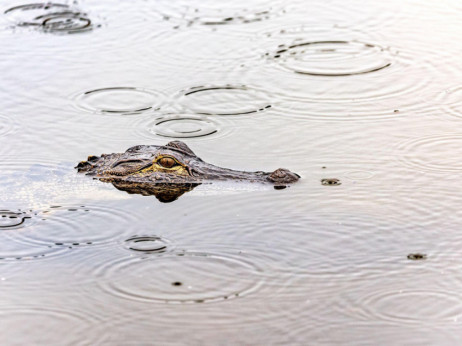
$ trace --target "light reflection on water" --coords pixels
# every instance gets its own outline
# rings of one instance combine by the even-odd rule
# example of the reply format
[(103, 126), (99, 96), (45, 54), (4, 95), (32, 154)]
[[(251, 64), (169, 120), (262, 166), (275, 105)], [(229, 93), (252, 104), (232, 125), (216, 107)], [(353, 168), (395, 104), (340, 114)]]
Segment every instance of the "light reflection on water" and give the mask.
[[(0, 277), (2, 322), (0, 327), (2, 343), (91, 344), (105, 343), (216, 344), (346, 344), (457, 344), (462, 310), (460, 303), (460, 232), (462, 216), (460, 211), (461, 139), (458, 129), (462, 111), (460, 99), (460, 18), (462, 7), (455, 1), (425, 4), (411, 0), (368, 4), (358, 1), (253, 1), (217, 2), (128, 2), (98, 1), (31, 4), (9, 1), (1, 5), (2, 72), (0, 126)], [(153, 196), (133, 195), (76, 173), (73, 167), (89, 155), (118, 152), (139, 144), (163, 145), (170, 139), (182, 139), (204, 160), (219, 166), (251, 171), (287, 168), (303, 176), (299, 182), (281, 191), (232, 183), (194, 186), (181, 192), (171, 203), (161, 203)], [(322, 186), (322, 179), (339, 179), (342, 185)], [(410, 261), (408, 254), (426, 254), (423, 260)], [(53, 327), (54, 333), (43, 333), (42, 322)]]

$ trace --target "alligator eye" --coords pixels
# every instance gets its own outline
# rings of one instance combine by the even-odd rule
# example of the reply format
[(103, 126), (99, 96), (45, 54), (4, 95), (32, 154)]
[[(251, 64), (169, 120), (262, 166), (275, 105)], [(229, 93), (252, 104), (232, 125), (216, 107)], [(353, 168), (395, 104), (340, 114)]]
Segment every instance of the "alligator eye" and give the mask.
[(164, 157), (160, 159), (159, 158), (158, 162), (162, 167), (167, 168), (171, 168), (176, 165), (176, 161), (172, 158), (168, 157)]

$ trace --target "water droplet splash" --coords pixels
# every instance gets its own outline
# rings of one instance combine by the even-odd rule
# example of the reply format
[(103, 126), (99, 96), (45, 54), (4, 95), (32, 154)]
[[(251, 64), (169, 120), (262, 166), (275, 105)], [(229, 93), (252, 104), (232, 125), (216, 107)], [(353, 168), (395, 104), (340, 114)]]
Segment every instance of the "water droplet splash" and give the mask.
[(135, 235), (125, 240), (124, 245), (127, 249), (138, 252), (145, 253), (163, 253), (167, 251), (170, 246), (170, 242), (162, 237), (145, 235), (139, 236)]

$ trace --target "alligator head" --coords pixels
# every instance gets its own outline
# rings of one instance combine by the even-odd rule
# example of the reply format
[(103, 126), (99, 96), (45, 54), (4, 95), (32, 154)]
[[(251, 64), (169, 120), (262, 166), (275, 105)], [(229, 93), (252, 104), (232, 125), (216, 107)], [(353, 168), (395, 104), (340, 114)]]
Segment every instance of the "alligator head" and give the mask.
[(300, 176), (286, 169), (280, 168), (272, 172), (250, 172), (233, 170), (212, 165), (203, 161), (184, 143), (180, 141), (173, 141), (164, 146), (148, 145), (140, 145), (129, 148), (125, 153), (104, 154), (100, 156), (89, 156), (87, 160), (79, 163), (76, 167), (79, 173), (84, 173), (106, 182), (110, 182), (117, 188), (132, 193), (147, 195), (155, 195), (161, 202), (169, 202), (175, 200), (184, 193), (191, 190), (198, 185), (207, 181), (228, 180), (243, 181), (270, 184), (277, 188), (282, 188), (289, 184), (297, 181)]

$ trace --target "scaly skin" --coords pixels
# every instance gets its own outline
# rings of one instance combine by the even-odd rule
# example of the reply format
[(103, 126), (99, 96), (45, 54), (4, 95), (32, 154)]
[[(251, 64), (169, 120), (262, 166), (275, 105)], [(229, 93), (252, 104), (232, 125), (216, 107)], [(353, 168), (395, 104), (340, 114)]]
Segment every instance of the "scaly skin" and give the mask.
[[(87, 160), (79, 163), (76, 167), (79, 173), (83, 173), (94, 176), (104, 182), (110, 182), (119, 189), (132, 193), (149, 194), (158, 196), (159, 192), (171, 189), (179, 191), (180, 195), (187, 191), (204, 182), (219, 180), (233, 180), (271, 184), (279, 188), (298, 181), (299, 175), (282, 168), (278, 169), (271, 173), (238, 171), (219, 167), (205, 162), (195, 155), (187, 145), (180, 141), (173, 141), (164, 146), (146, 145), (141, 145), (129, 148), (125, 153), (104, 154), (99, 157), (90, 155)], [(169, 192), (168, 196), (176, 194)]]

